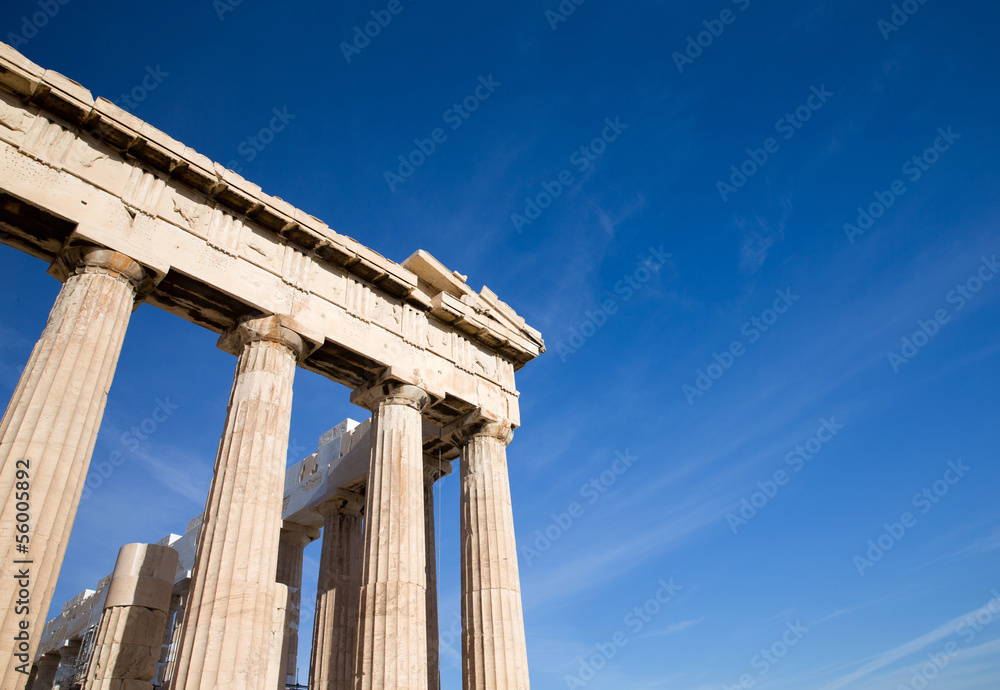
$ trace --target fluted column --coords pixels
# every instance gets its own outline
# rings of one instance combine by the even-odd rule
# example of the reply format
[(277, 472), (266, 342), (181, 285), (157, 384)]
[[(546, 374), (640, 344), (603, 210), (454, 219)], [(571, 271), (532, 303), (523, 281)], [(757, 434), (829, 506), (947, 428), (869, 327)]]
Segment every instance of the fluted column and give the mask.
[(284, 659), (283, 672), (280, 676), (278, 690), (284, 690), (286, 684), (295, 683), (297, 667), (298, 635), (300, 615), (303, 559), (303, 549), (319, 535), (318, 531), (308, 527), (289, 523), (285, 523), (280, 532), (276, 581), (287, 586), (289, 594), (289, 607), (285, 621), (282, 654)]
[(82, 641), (78, 639), (73, 640), (67, 640), (59, 650), (60, 658), (60, 668), (56, 673), (56, 679), (59, 683), (61, 687), (68, 687), (75, 678), (76, 665), (78, 661), (82, 646)]
[(513, 438), (509, 423), (481, 419), (473, 415), (471, 422), (460, 426), (454, 436), (461, 449), (460, 474), (462, 628), (463, 690), (527, 690), (529, 686), (527, 657), (506, 453), (506, 447)]
[(186, 579), (186, 585), (178, 596), (176, 611), (169, 626), (169, 638), (164, 667), (159, 684), (164, 687), (169, 687), (172, 680), (176, 673), (177, 660), (180, 647), (181, 631), (189, 594), (190, 579)]
[(154, 680), (154, 684), (164, 687), (167, 676), (168, 666), (172, 657), (172, 643), (177, 626), (175, 625), (181, 605), (182, 599), (182, 594), (171, 593), (169, 609), (168, 608), (162, 640), (157, 674)]
[(429, 402), (427, 392), (415, 386), (386, 381), (355, 393), (351, 400), (372, 410), (370, 463), (367, 478), (363, 561), (357, 653), (357, 690), (427, 690), (426, 595), (422, 437), (421, 413)]
[(182, 629), (179, 655), (171, 687), (177, 690), (244, 690), (254, 688), (273, 690), (278, 684), (284, 621), (275, 617), (287, 607), (287, 587), (275, 582), (292, 399), (292, 387), (298, 358), (304, 354), (308, 345), (289, 319), (277, 316), (242, 321), (225, 333), (218, 345), (239, 357), (225, 425), (199, 539)]
[[(0, 655), (0, 688), (23, 688), (40, 638), (68, 541), (130, 316), (136, 305), (153, 286), (144, 268), (121, 253), (97, 248), (74, 248), (65, 253), (50, 271), (64, 281), (41, 337), (33, 350), (0, 425), (0, 550), (0, 638), (11, 652)], [(13, 640), (24, 632), (28, 639)]]
[(121, 548), (111, 580), (100, 623), (95, 637), (84, 683), (84, 690), (143, 690), (151, 690), (160, 657), (179, 554), (171, 547), (149, 544), (127, 544)]
[(52, 690), (55, 682), (56, 673), (60, 664), (61, 656), (53, 651), (44, 655), (36, 662), (37, 672), (33, 683), (28, 690)]
[(363, 549), (362, 496), (361, 500), (340, 498), (329, 501), (320, 506), (319, 510), (324, 517), (320, 566), (318, 578), (309, 684), (310, 690), (355, 690), (355, 655)]
[(426, 457), (424, 465), (424, 512), (425, 516), (426, 570), (427, 649), (428, 653), (428, 690), (440, 690), (439, 620), (436, 569), (436, 543), (434, 497), (434, 483), (451, 472), (451, 463), (438, 458)]

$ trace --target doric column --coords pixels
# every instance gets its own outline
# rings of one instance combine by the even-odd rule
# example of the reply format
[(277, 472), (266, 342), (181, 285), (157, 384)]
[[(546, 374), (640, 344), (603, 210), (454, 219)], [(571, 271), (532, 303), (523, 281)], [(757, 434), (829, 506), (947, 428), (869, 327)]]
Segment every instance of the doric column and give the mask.
[(30, 671), (27, 678), (25, 686), (28, 690), (32, 689), (36, 678), (38, 674), (38, 668), (37, 664), (32, 664)]
[(527, 690), (529, 686), (528, 666), (506, 453), (506, 447), (513, 438), (510, 423), (486, 420), (478, 412), (453, 426), (454, 443), (461, 448), (460, 475), (461, 559), (463, 686), (464, 690)]
[(169, 687), (172, 680), (176, 673), (176, 669), (181, 637), (181, 630), (189, 594), (190, 578), (188, 578), (178, 597), (177, 607), (170, 628), (170, 638), (160, 684), (163, 687)]
[(421, 413), (430, 401), (427, 392), (415, 386), (389, 381), (371, 386), (352, 395), (352, 401), (371, 410), (371, 455), (367, 480), (364, 534), (364, 544), (356, 672), (359, 676), (357, 690), (427, 690), (426, 595), (422, 437)]
[(37, 670), (37, 674), (29, 690), (52, 690), (55, 680), (56, 673), (60, 663), (60, 655), (55, 652), (51, 652), (44, 655), (36, 662)]
[(0, 551), (0, 638), (8, 644), (25, 629), (28, 639), (19, 641), (14, 652), (0, 655), (0, 688), (23, 688), (41, 634), (69, 537), (130, 316), (137, 304), (153, 286), (144, 268), (119, 252), (94, 248), (74, 248), (63, 254), (50, 271), (64, 281), (43, 332), (30, 357), (0, 425)]
[(318, 580), (309, 686), (311, 690), (355, 690), (355, 655), (363, 549), (362, 497), (338, 498), (325, 503), (318, 508), (324, 519), (320, 564)]
[(62, 647), (58, 650), (60, 655), (60, 667), (56, 673), (56, 681), (63, 687), (68, 687), (75, 676), (76, 667), (82, 647), (82, 641), (78, 639), (65, 641)]
[(152, 683), (160, 657), (179, 554), (171, 547), (149, 544), (127, 544), (121, 548), (110, 583), (100, 623), (95, 637), (84, 683), (84, 690), (152, 689)]
[(427, 588), (426, 599), (428, 670), (428, 690), (440, 690), (439, 618), (436, 573), (436, 545), (434, 495), (434, 483), (451, 472), (451, 462), (427, 456), (424, 465), (424, 499), (426, 560), (426, 584)]
[(292, 399), (292, 386), (298, 359), (306, 353), (308, 343), (288, 318), (276, 316), (242, 321), (222, 335), (218, 345), (239, 357), (225, 425), (199, 539), (182, 629), (179, 653), (172, 689), (197, 690), (210, 687), (219, 690), (274, 689), (278, 683), (284, 622), (274, 617), (287, 606), (287, 587), (275, 582)]
[(177, 628), (176, 622), (181, 608), (183, 596), (172, 592), (162, 640), (157, 675), (153, 683), (159, 686), (166, 686), (167, 673), (172, 654), (174, 635)]
[(303, 561), (303, 549), (320, 535), (318, 531), (311, 528), (290, 523), (284, 523), (280, 533), (276, 581), (287, 586), (289, 594), (289, 607), (285, 621), (282, 654), (285, 661), (279, 680), (278, 690), (284, 690), (285, 685), (295, 683), (297, 667), (298, 635), (300, 611)]

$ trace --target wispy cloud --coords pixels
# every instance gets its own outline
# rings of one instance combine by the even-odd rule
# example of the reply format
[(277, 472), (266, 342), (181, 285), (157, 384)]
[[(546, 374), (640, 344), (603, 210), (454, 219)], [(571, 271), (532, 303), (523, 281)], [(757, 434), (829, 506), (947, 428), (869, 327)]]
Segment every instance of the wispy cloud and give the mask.
[(643, 637), (657, 637), (669, 635), (677, 633), (687, 629), (703, 621), (704, 617), (687, 620), (672, 624), (660, 630), (652, 631), (641, 636)]
[(837, 690), (869, 676), (877, 671), (926, 649), (931, 645), (954, 635), (967, 618), (982, 614), (992, 619), (994, 615), (989, 606), (985, 605), (955, 618), (931, 631), (897, 647), (882, 652), (856, 670), (832, 681), (823, 686), (820, 690)]

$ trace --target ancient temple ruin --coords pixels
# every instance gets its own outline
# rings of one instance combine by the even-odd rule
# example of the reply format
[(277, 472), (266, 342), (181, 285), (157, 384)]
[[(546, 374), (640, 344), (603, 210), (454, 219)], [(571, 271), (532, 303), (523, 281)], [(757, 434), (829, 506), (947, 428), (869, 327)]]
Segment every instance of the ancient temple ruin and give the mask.
[[(85, 688), (149, 687), (155, 674), (169, 671), (169, 688), (276, 689), (285, 684), (303, 545), (321, 534), (328, 564), (319, 583), (330, 599), (318, 611), (312, 664), (316, 688), (434, 688), (438, 682), (432, 503), (426, 493), (445, 470), (440, 459), (459, 461), (464, 688), (529, 688), (528, 671), (505, 449), (520, 422), (514, 372), (545, 350), (541, 336), (489, 289), (476, 291), (422, 250), (397, 265), (224, 168), (58, 73), (45, 70), (0, 43), (0, 241), (43, 260), (63, 286), (0, 424), (0, 542), (4, 551), (0, 589), (0, 639), (14, 642), (14, 653), (0, 660), (0, 688), (20, 688), (51, 687), (63, 659), (76, 659), (73, 669)], [(144, 302), (219, 333), (219, 347), (236, 357), (236, 372), (214, 476), (199, 529), (157, 544), (125, 545), (98, 601), (91, 601), (85, 634), (76, 638), (44, 626), (130, 316)], [(300, 366), (351, 388), (351, 401), (372, 412), (368, 423), (339, 435), (337, 462), (299, 468), (316, 501), (282, 506), (294, 376)], [(55, 622), (80, 617), (95, 592), (65, 606)], [(159, 664), (164, 639), (171, 639), (169, 663)]]

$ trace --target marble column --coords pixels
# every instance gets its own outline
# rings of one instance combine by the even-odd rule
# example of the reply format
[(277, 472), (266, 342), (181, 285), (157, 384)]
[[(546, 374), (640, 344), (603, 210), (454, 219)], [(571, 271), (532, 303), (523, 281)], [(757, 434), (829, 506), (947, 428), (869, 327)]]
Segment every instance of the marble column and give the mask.
[(174, 549), (166, 546), (136, 543), (123, 546), (120, 551), (108, 590), (100, 623), (93, 641), (91, 656), (83, 686), (84, 690), (151, 690), (161, 653), (179, 555)]
[(170, 635), (165, 662), (160, 683), (161, 687), (169, 687), (172, 680), (176, 673), (176, 669), (178, 654), (180, 648), (181, 630), (189, 594), (188, 588), (191, 580), (187, 578), (186, 583), (181, 592), (177, 597), (178, 599), (176, 611), (170, 624)]
[(372, 410), (371, 455), (367, 479), (362, 576), (357, 654), (358, 690), (427, 690), (427, 641), (423, 469), (421, 413), (430, 401), (427, 393), (419, 387), (389, 381), (380, 383), (355, 392), (351, 400)]
[(461, 588), (463, 679), (463, 690), (527, 690), (530, 686), (506, 453), (506, 447), (513, 438), (510, 423), (485, 420), (473, 414), (471, 423), (460, 424), (453, 437), (461, 449), (460, 471), (461, 555)]
[(363, 547), (362, 496), (354, 499), (338, 498), (325, 503), (318, 508), (324, 518), (319, 574), (318, 578), (309, 684), (310, 690), (355, 690), (355, 657)]
[(55, 680), (56, 673), (60, 663), (60, 654), (51, 652), (44, 655), (36, 662), (37, 668), (37, 673), (35, 678), (33, 684), (29, 686), (29, 690), (52, 690)]
[(67, 640), (59, 650), (60, 658), (60, 666), (56, 673), (56, 681), (63, 688), (68, 688), (75, 678), (76, 672), (76, 667), (82, 647), (82, 640), (77, 639), (75, 640)]
[(25, 685), (25, 687), (29, 690), (33, 688), (35, 680), (38, 674), (38, 668), (37, 664), (32, 664)]
[(284, 659), (283, 672), (280, 676), (278, 690), (284, 690), (286, 684), (292, 684), (296, 682), (297, 668), (298, 634), (300, 618), (303, 554), (303, 549), (320, 535), (316, 529), (285, 522), (280, 532), (276, 581), (287, 586), (289, 594), (289, 609), (285, 620), (282, 655)]
[(274, 581), (277, 565), (294, 377), (298, 359), (305, 354), (309, 345), (289, 318), (274, 316), (243, 320), (223, 334), (219, 347), (238, 356), (237, 368), (196, 553), (175, 674), (170, 686), (176, 690), (222, 690), (273, 689), (278, 685), (284, 621), (275, 617), (287, 607), (287, 587)]
[(451, 462), (427, 456), (424, 465), (424, 499), (426, 560), (426, 600), (428, 671), (428, 690), (440, 690), (440, 682), (439, 619), (436, 572), (436, 543), (434, 497), (434, 484), (442, 477), (451, 472)]
[(172, 592), (161, 645), (157, 676), (153, 683), (159, 686), (166, 686), (167, 674), (172, 655), (174, 635), (177, 629), (178, 612), (181, 610), (183, 595)]
[(69, 537), (130, 316), (137, 304), (153, 286), (146, 270), (129, 258), (112, 250), (81, 247), (67, 250), (49, 271), (64, 281), (42, 334), (33, 350), (0, 425), (0, 548), (3, 552), (0, 567), (0, 637), (7, 645), (24, 629), (29, 639), (18, 641), (16, 648), (0, 656), (0, 688), (23, 688), (41, 634)]

